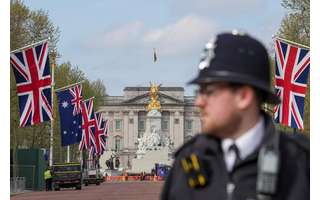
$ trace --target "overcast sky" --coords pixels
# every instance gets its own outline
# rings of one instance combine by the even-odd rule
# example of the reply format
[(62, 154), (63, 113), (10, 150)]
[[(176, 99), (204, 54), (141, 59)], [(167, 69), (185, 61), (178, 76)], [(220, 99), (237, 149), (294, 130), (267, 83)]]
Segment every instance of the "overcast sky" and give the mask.
[[(109, 95), (122, 95), (125, 86), (149, 86), (149, 82), (153, 81), (166, 87), (173, 86), (186, 87), (185, 95), (193, 95), (194, 88), (185, 84), (197, 74), (197, 67), (202, 49), (207, 41), (218, 33), (235, 29), (239, 29), (247, 32), (261, 40), (271, 50), (272, 37), (278, 30), (282, 19), (287, 11), (281, 5), (281, 0), (268, 1), (264, 0), (196, 0), (113, 0), (66, 0), (25, 0), (25, 4), (32, 9), (43, 9), (47, 11), (53, 23), (60, 28), (61, 34), (58, 49), (63, 56), (58, 60), (59, 63), (70, 61), (73, 65), (77, 65), (86, 75), (91, 80), (102, 79)], [(153, 48), (157, 49), (158, 61), (153, 64)]]

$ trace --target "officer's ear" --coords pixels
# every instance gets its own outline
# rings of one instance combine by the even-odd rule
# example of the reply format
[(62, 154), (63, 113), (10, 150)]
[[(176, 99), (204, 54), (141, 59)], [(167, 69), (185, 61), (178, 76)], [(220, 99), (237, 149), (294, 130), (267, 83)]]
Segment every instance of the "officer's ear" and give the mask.
[(245, 110), (252, 106), (252, 105), (256, 106), (257, 102), (256, 103), (257, 99), (255, 94), (255, 90), (252, 87), (244, 85), (244, 86), (237, 88), (235, 99), (236, 102), (239, 109), (241, 110)]

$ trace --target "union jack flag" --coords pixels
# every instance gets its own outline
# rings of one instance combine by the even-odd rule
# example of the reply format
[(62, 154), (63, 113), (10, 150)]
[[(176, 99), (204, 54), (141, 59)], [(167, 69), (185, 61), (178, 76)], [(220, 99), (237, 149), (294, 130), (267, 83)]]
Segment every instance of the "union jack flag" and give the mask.
[(303, 129), (304, 105), (304, 100), (307, 89), (307, 81), (309, 72), (310, 64), (310, 54), (309, 50), (285, 43), (277, 39), (275, 42), (275, 62), (276, 66), (275, 71), (275, 87), (277, 95), (281, 99), (281, 103), (275, 106), (275, 122), (283, 124), (293, 128)]
[(107, 125), (106, 121), (103, 120), (102, 113), (100, 112), (96, 112), (95, 115), (95, 140), (96, 144), (94, 146), (95, 150), (94, 151), (96, 155), (100, 155), (103, 154), (103, 153), (106, 148), (106, 143), (107, 129)]
[(73, 115), (76, 115), (80, 113), (81, 111), (82, 92), (82, 86), (83, 85), (79, 84), (75, 86), (70, 88), (70, 93), (72, 94), (73, 98), (71, 101), (71, 102), (74, 107), (73, 111)]
[(95, 140), (94, 136), (95, 130), (95, 119), (93, 105), (93, 97), (90, 98), (90, 99), (81, 102), (82, 120), (82, 136), (79, 146), (80, 151), (81, 150), (86, 149), (90, 150), (88, 149), (93, 145), (95, 145)]
[(46, 41), (32, 47), (23, 49), (23, 50), (11, 53), (10, 56), (10, 61), (12, 65), (16, 81), (17, 90), (17, 94), (19, 99), (20, 121), (20, 126), (23, 127), (36, 124), (53, 119), (52, 118), (51, 86), (51, 78), (49, 60), (48, 54), (49, 54), (48, 46), (48, 42)]

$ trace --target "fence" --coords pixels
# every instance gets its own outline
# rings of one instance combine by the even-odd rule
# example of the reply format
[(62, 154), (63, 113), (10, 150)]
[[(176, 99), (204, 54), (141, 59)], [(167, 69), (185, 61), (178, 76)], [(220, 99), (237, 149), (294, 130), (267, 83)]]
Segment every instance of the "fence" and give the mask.
[(10, 159), (11, 169), (10, 173), (11, 171), (10, 177), (25, 177), (25, 186), (27, 190), (43, 190), (45, 185), (44, 179), (43, 175), (46, 168), (47, 164), (44, 158), (44, 151), (41, 149), (16, 149), (15, 151), (11, 150)]
[(141, 180), (146, 181), (163, 181), (164, 179), (163, 177), (157, 176), (147, 175), (142, 178), (139, 174), (138, 176), (107, 176), (105, 177), (105, 181), (111, 182), (128, 181), (143, 181)]
[(30, 190), (34, 190), (36, 189), (35, 180), (35, 166), (33, 165), (11, 165), (11, 170), (12, 172), (14, 168), (16, 171), (16, 176), (18, 177), (10, 177), (13, 178), (18, 178), (23, 177), (24, 179), (24, 188)]
[(23, 192), (25, 190), (25, 186), (26, 180), (25, 182), (25, 177), (11, 177), (10, 180), (10, 194), (14, 194)]

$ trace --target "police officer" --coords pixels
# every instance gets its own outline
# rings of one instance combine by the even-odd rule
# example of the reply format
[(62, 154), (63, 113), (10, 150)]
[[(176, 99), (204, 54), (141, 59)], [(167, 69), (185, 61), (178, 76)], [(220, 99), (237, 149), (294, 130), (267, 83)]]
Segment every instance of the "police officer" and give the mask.
[(50, 167), (47, 167), (47, 168), (44, 173), (44, 177), (46, 186), (46, 191), (51, 191), (52, 189), (52, 176), (51, 172)]
[(161, 200), (197, 199), (204, 200), (208, 199), (215, 200), (254, 200), (258, 199), (295, 200), (309, 199), (309, 140), (300, 134), (285, 134), (276, 129), (272, 118), (266, 113), (261, 110), (261, 104), (266, 103), (276, 104), (281, 102), (270, 87), (270, 65), (267, 51), (260, 42), (248, 35), (234, 31), (230, 33), (223, 33), (218, 35), (215, 41), (211, 41), (207, 44), (201, 61), (199, 65), (200, 70), (198, 76), (190, 82), (200, 87), (194, 104), (200, 108), (203, 133), (196, 136), (183, 145), (175, 154), (175, 161), (163, 187)]

